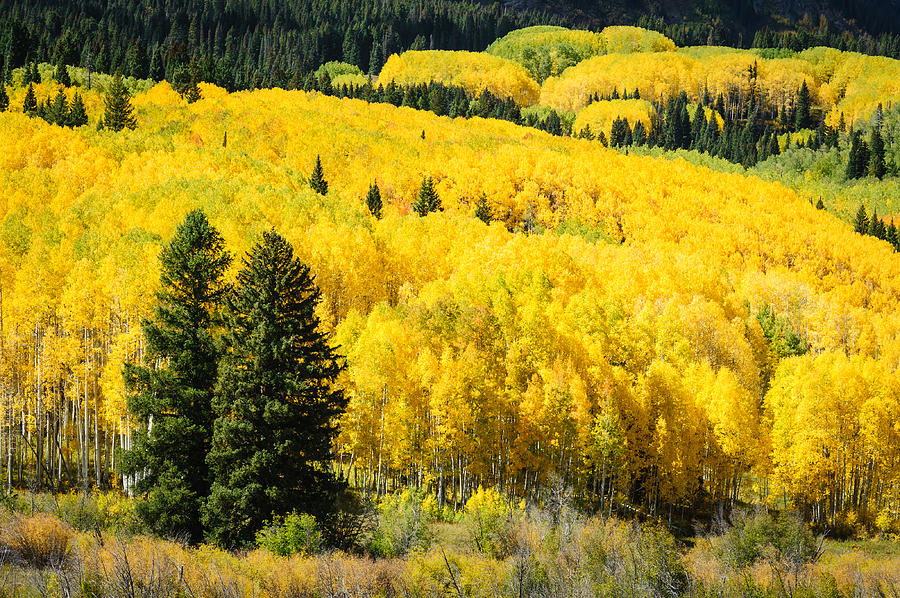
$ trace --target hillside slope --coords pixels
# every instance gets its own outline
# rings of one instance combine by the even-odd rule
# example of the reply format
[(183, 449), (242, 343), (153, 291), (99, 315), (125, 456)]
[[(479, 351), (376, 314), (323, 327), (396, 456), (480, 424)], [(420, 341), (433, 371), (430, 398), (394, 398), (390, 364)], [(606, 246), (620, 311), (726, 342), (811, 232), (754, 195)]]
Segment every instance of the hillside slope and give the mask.
[[(500, 121), (449, 119), (405, 108), (277, 90), (232, 94), (204, 85), (203, 100), (188, 106), (164, 83), (137, 97), (139, 129), (121, 133), (63, 129), (18, 114), (0, 113), (0, 220), (4, 234), (0, 252), (4, 357), (1, 368), (4, 418), (30, 421), (48, 403), (65, 440), (76, 436), (63, 410), (81, 401), (109, 437), (126, 441), (130, 428), (120, 373), (123, 361), (141, 358), (140, 319), (147, 313), (157, 277), (156, 253), (188, 210), (201, 206), (237, 254), (272, 226), (285, 234), (312, 268), (325, 298), (318, 310), (349, 360), (344, 383), (351, 397), (337, 453), (351, 460), (360, 480), (416, 480), (461, 499), (481, 483), (529, 496), (554, 472), (577, 486), (587, 501), (614, 498), (654, 512), (670, 504), (697, 507), (748, 491), (758, 500), (822, 501), (867, 513), (873, 504), (894, 504), (900, 475), (896, 365), (900, 362), (900, 257), (885, 243), (861, 236), (781, 186), (665, 160), (622, 155), (593, 142), (555, 137)], [(409, 211), (424, 175), (432, 176), (445, 211), (420, 218)], [(387, 204), (382, 220), (372, 218), (361, 198), (374, 180)], [(316, 156), (321, 154), (330, 192), (319, 196), (306, 183)], [(483, 194), (497, 222), (487, 226), (471, 216)], [(743, 491), (737, 481), (748, 471), (761, 483)], [(613, 484), (598, 484), (608, 465), (616, 470)], [(870, 482), (871, 493), (851, 493), (852, 486)]]

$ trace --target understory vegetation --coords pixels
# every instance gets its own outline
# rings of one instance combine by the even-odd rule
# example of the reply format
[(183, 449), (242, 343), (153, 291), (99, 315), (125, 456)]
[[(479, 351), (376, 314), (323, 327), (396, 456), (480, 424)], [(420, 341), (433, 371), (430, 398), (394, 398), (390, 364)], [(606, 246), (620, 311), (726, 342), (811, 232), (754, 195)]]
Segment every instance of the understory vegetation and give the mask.
[(392, 597), (396, 596), (497, 598), (587, 596), (787, 597), (791, 596), (866, 597), (894, 596), (900, 588), (900, 549), (886, 537), (842, 543), (817, 536), (795, 516), (749, 509), (698, 527), (688, 542), (675, 538), (662, 524), (583, 515), (574, 509), (565, 491), (558, 486), (543, 497), (542, 507), (511, 504), (493, 490), (479, 490), (459, 514), (437, 509), (433, 498), (411, 489), (384, 498), (371, 507), (359, 543), (347, 553), (328, 550), (317, 540), (316, 521), (308, 516), (289, 516), (274, 522), (258, 537), (258, 547), (234, 553), (141, 535), (131, 499), (108, 493), (52, 495), (6, 495), (0, 518), (0, 589), (4, 596), (141, 597), (185, 596), (198, 597)]

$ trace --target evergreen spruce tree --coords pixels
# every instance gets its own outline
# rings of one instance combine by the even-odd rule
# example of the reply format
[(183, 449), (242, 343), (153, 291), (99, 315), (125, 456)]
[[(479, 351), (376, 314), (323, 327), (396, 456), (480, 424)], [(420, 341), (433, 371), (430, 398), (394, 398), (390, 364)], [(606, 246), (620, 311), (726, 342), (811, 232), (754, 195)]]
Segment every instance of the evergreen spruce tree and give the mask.
[(718, 114), (727, 122), (729, 120), (728, 115), (725, 108), (725, 104), (723, 94), (719, 93), (716, 98), (715, 109)]
[(324, 177), (324, 173), (319, 154), (317, 155), (316, 162), (309, 181), (311, 187), (317, 194), (326, 195), (328, 190), (328, 184)]
[(861, 135), (859, 131), (855, 131), (851, 133), (851, 145), (845, 174), (847, 179), (856, 179), (865, 176), (867, 161), (863, 161), (863, 156)]
[(80, 94), (76, 92), (72, 100), (67, 118), (66, 125), (70, 127), (78, 127), (86, 125), (88, 121), (88, 118), (84, 104)]
[(152, 55), (149, 66), (149, 78), (155, 81), (161, 81), (165, 79), (165, 70), (163, 61), (161, 48), (158, 48)]
[(695, 112), (694, 118), (691, 127), (691, 149), (699, 150), (702, 149), (703, 139), (705, 130), (708, 124), (705, 111), (702, 107), (698, 106)]
[(135, 129), (137, 124), (133, 113), (134, 111), (131, 101), (131, 95), (126, 87), (120, 74), (116, 74), (105, 96), (105, 111), (101, 122), (103, 127), (118, 132), (125, 128)]
[(50, 106), (46, 117), (48, 122), (62, 126), (66, 126), (68, 122), (69, 112), (69, 106), (64, 91), (60, 90)]
[(896, 249), (899, 240), (897, 234), (897, 229), (893, 221), (886, 227), (885, 239)]
[(476, 203), (475, 217), (479, 219), (486, 224), (490, 223), (492, 219), (492, 215), (486, 195), (483, 192)]
[(369, 188), (366, 199), (366, 204), (370, 212), (376, 219), (380, 219), (382, 215), (382, 201), (379, 187), (374, 181)]
[(153, 320), (143, 321), (147, 365), (126, 365), (124, 373), (127, 387), (132, 393), (128, 400), (128, 409), (142, 425), (135, 433), (133, 448), (122, 456), (122, 471), (134, 481), (133, 489), (140, 499), (136, 506), (138, 516), (155, 534), (185, 537), (194, 542), (201, 540), (200, 503), (209, 493), (210, 478), (206, 458), (211, 446), (213, 421), (212, 400), (216, 382), (220, 352), (214, 337), (220, 326), (219, 313), (227, 288), (223, 276), (231, 261), (221, 236), (209, 223), (202, 211), (194, 210), (178, 228), (172, 241), (160, 252), (161, 274)]
[(866, 232), (869, 236), (878, 237), (880, 220), (877, 214), (877, 209), (873, 208), (873, 212), (869, 220), (868, 228)]
[(225, 352), (219, 371), (219, 382), (214, 402), (216, 415), (212, 450), (207, 459), (214, 477), (210, 495), (202, 510), (209, 540), (225, 547), (247, 545), (267, 520), (295, 509), (321, 516), (331, 511), (335, 494), (343, 488), (330, 471), (331, 445), (337, 430), (335, 421), (345, 408), (346, 398), (333, 384), (342, 366), (321, 329), (314, 309), (321, 296), (308, 267), (295, 258), (290, 244), (276, 232), (266, 232), (249, 253), (226, 304)]
[(882, 180), (886, 173), (885, 152), (884, 140), (878, 129), (873, 129), (871, 135), (869, 145), (869, 160), (867, 166), (867, 171), (869, 175)]
[(774, 132), (769, 139), (769, 145), (767, 151), (768, 155), (772, 156), (780, 154), (780, 147), (778, 141), (778, 137)]
[(423, 217), (429, 213), (441, 209), (441, 204), (440, 199), (433, 185), (433, 179), (429, 176), (425, 176), (422, 183), (415, 202), (412, 207), (413, 211), (420, 216)]
[(687, 102), (686, 97), (683, 92), (684, 99), (679, 101), (681, 107), (679, 113), (680, 123), (677, 130), (680, 141), (680, 144), (676, 147), (683, 149), (690, 149), (691, 143), (691, 122), (689, 113), (687, 109)]
[(65, 87), (70, 87), (72, 84), (66, 65), (60, 60), (57, 64), (54, 76), (54, 79), (61, 85)]
[(23, 112), (27, 115), (33, 115), (37, 112), (38, 106), (33, 86), (30, 82), (29, 84), (23, 102)]
[(820, 210), (824, 210), (825, 206), (821, 197), (820, 197), (817, 202), (815, 206), (816, 208)]
[(4, 81), (0, 81), (0, 112), (3, 112), (7, 110), (9, 106), (9, 98), (6, 91), (6, 85)]
[(192, 77), (184, 91), (183, 96), (189, 104), (193, 103), (201, 99), (201, 95), (199, 87), (196, 79)]
[(866, 210), (864, 205), (861, 204), (858, 210), (855, 220), (854, 229), (856, 233), (863, 234), (868, 234), (869, 221)]
[(809, 90), (805, 80), (804, 80), (799, 91), (797, 98), (794, 123), (797, 130), (809, 128), (812, 126), (810, 111), (811, 107), (811, 99)]
[(638, 120), (635, 124), (633, 132), (633, 141), (634, 145), (641, 146), (646, 145), (647, 141), (647, 134), (646, 129), (642, 121)]

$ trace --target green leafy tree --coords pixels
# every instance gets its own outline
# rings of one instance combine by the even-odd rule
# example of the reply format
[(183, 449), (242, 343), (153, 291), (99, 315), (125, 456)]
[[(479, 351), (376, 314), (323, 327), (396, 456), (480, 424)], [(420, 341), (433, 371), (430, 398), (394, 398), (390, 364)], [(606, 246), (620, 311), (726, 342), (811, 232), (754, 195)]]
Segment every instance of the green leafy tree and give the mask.
[(9, 106), (9, 98), (6, 91), (6, 86), (5, 82), (0, 81), (0, 112), (6, 111)]
[(88, 118), (84, 104), (80, 94), (76, 92), (73, 98), (70, 106), (66, 125), (72, 127), (78, 127), (86, 125), (88, 122)]
[(317, 155), (316, 162), (312, 173), (310, 177), (310, 185), (313, 190), (322, 195), (326, 195), (328, 190), (328, 184), (324, 177), (324, 173), (319, 154)]
[(330, 471), (332, 441), (337, 431), (336, 418), (345, 410), (346, 398), (333, 384), (342, 367), (314, 312), (321, 295), (308, 268), (295, 257), (291, 245), (275, 231), (263, 233), (263, 239), (250, 250), (226, 304), (225, 348), (214, 406), (216, 414), (212, 449), (208, 458), (214, 481), (203, 515), (209, 539), (222, 546), (232, 547), (250, 544), (268, 519), (298, 509), (319, 517), (328, 512), (342, 486)]
[(441, 201), (434, 187), (432, 178), (429, 176), (424, 176), (417, 198), (412, 207), (413, 211), (420, 216), (425, 216), (431, 212), (441, 210)]
[(370, 212), (376, 219), (380, 219), (382, 215), (382, 208), (383, 208), (380, 190), (377, 184), (373, 182), (369, 188), (366, 199), (366, 204)]
[(125, 128), (135, 129), (137, 124), (134, 114), (130, 93), (126, 87), (120, 74), (116, 74), (105, 97), (105, 111), (101, 122), (103, 127), (118, 132)]
[(38, 106), (33, 86), (30, 82), (23, 101), (23, 112), (28, 115), (36, 113)]
[(232, 260), (219, 233), (210, 224), (202, 211), (196, 210), (189, 213), (171, 241), (160, 253), (161, 268), (160, 289), (157, 294), (153, 320), (143, 321), (143, 331), (146, 342), (145, 365), (126, 365), (124, 373), (126, 384), (132, 393), (128, 400), (128, 409), (142, 425), (135, 433), (133, 449), (123, 455), (122, 471), (134, 480), (133, 489), (141, 499), (135, 506), (139, 517), (153, 532), (166, 536), (185, 536), (192, 541), (201, 540), (200, 512), (201, 500), (209, 494), (210, 478), (206, 458), (211, 445), (213, 420), (212, 399), (216, 383), (220, 353), (215, 337), (220, 328), (220, 307), (228, 288), (222, 277)]

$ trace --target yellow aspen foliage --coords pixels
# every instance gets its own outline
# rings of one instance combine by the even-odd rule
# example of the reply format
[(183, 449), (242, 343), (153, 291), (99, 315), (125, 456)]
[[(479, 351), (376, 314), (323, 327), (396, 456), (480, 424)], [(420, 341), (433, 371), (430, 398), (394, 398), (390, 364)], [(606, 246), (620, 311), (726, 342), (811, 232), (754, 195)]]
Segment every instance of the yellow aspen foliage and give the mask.
[(430, 50), (426, 51), (410, 51), (390, 56), (379, 74), (378, 83), (385, 84), (391, 82), (403, 86), (433, 82), (462, 87), (475, 96), (486, 90), (502, 98), (509, 98), (522, 106), (536, 104), (539, 96), (539, 87), (524, 67), (510, 60), (489, 54), (461, 51)]
[(589, 57), (606, 53), (606, 42), (603, 35), (590, 31), (569, 29), (556, 26), (533, 26), (513, 31), (493, 42), (484, 52), (511, 60), (525, 67), (536, 81), (541, 82), (550, 76), (557, 76), (567, 68)]
[(674, 42), (659, 32), (631, 26), (608, 26), (599, 34), (605, 42), (606, 52), (611, 53), (621, 53), (664, 52), (673, 51), (677, 48)]
[(619, 118), (626, 118), (631, 128), (638, 122), (643, 123), (645, 130), (649, 132), (652, 128), (651, 112), (653, 108), (648, 101), (639, 99), (620, 100), (605, 100), (593, 102), (577, 114), (573, 127), (573, 131), (582, 131), (587, 125), (594, 134), (603, 133), (608, 140), (611, 135), (612, 123)]
[[(528, 498), (556, 474), (600, 501), (626, 502), (651, 511), (689, 503), (700, 494), (716, 501), (742, 497), (750, 474), (776, 498), (837, 511), (898, 507), (900, 475), (896, 366), (900, 361), (900, 258), (885, 242), (858, 234), (780, 185), (667, 160), (620, 154), (587, 140), (557, 137), (506, 122), (442, 118), (412, 109), (278, 89), (228, 94), (206, 85), (207, 97), (189, 106), (164, 83), (135, 95), (139, 128), (118, 135), (88, 127), (65, 129), (12, 112), (0, 118), (0, 237), (0, 419), (37, 436), (59, 425), (60, 451), (78, 478), (115, 480), (114, 451), (130, 443), (120, 365), (143, 354), (140, 321), (150, 313), (159, 275), (158, 252), (188, 210), (202, 207), (233, 253), (240, 254), (272, 227), (284, 232), (323, 290), (319, 313), (348, 362), (341, 381), (350, 399), (335, 447), (338, 464), (358, 485), (381, 493), (411, 482), (440, 491), (446, 502), (461, 507), (480, 485)], [(444, 209), (422, 218), (409, 214), (424, 175), (432, 177)], [(319, 155), (330, 185), (325, 197), (310, 190), (306, 175)], [(383, 218), (375, 220), (362, 200), (374, 178), (382, 192)], [(487, 225), (471, 215), (484, 194), (494, 221)], [(785, 338), (802, 340), (803, 355), (784, 353)]]

